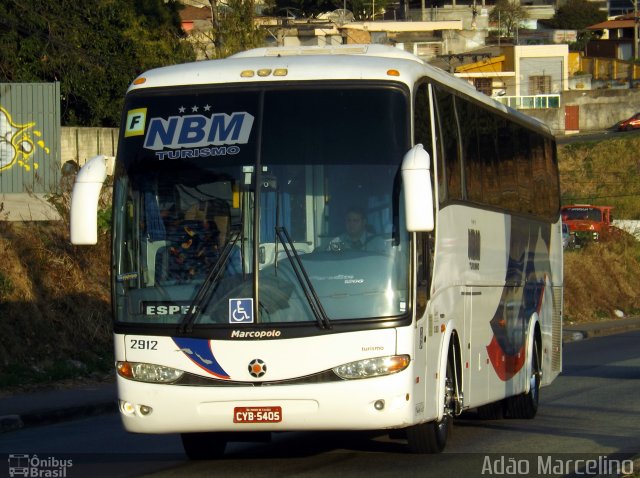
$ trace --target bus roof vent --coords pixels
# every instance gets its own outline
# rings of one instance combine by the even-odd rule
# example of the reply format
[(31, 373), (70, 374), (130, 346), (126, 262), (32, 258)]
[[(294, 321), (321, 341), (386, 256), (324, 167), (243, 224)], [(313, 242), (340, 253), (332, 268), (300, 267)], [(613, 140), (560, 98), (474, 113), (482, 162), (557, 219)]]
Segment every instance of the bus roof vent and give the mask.
[(268, 48), (264, 56), (289, 56), (298, 55), (302, 56), (321, 55), (361, 55), (367, 53), (367, 46), (363, 45), (357, 45), (359, 46), (336, 47), (311, 47), (289, 48)]
[(305, 56), (330, 55), (363, 55), (375, 57), (400, 58), (421, 61), (412, 54), (403, 50), (392, 46), (375, 44), (364, 44), (362, 45), (340, 45), (325, 47), (311, 46), (258, 48), (235, 54), (231, 58), (272, 57)]
[(369, 45), (346, 45), (344, 46), (323, 47), (313, 46), (257, 48), (242, 52), (232, 55), (233, 58), (266, 57), (301, 56), (328, 55), (359, 55), (366, 54)]

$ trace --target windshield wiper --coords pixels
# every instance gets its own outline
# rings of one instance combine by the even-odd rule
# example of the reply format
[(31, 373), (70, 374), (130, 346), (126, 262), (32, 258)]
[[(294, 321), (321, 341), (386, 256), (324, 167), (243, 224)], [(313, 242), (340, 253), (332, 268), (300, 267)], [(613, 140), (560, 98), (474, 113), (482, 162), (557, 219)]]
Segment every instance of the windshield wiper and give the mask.
[(326, 329), (333, 329), (330, 320), (326, 313), (300, 258), (300, 257), (294, 246), (293, 242), (288, 232), (284, 226), (275, 226), (275, 232), (283, 246), (285, 252), (312, 311), (320, 327)]
[(189, 307), (188, 311), (183, 318), (179, 327), (179, 334), (190, 333), (193, 329), (194, 324), (201, 313), (202, 307), (216, 285), (232, 252), (233, 247), (238, 240), (241, 234), (240, 228), (231, 232), (231, 236), (223, 248), (218, 259), (208, 274), (195, 296)]

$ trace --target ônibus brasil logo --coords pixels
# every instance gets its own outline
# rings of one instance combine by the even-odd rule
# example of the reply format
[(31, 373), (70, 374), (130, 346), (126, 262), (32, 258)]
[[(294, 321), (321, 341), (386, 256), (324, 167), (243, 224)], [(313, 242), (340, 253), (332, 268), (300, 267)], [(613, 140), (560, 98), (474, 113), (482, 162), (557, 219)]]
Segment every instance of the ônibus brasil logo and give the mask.
[(73, 466), (73, 460), (69, 459), (62, 459), (50, 456), (44, 457), (38, 457), (38, 455), (20, 454), (9, 454), (8, 458), (9, 474), (10, 477), (18, 476), (33, 477), (43, 477), (62, 478), (67, 476), (67, 470)]

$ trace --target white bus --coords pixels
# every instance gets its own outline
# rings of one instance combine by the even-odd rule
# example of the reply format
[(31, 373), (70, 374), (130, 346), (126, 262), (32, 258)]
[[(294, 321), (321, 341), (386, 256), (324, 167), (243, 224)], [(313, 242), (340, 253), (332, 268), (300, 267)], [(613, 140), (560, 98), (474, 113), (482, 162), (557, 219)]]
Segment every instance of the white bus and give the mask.
[[(375, 45), (353, 45), (331, 48), (308, 47), (252, 50), (227, 59), (172, 66), (149, 71), (136, 79), (127, 92), (114, 174), (112, 285), (116, 362), (120, 413), (126, 430), (141, 433), (180, 433), (188, 457), (203, 458), (222, 454), (228, 442), (262, 437), (270, 432), (312, 430), (394, 430), (414, 453), (440, 452), (445, 446), (454, 415), (475, 408), (483, 418), (535, 416), (541, 387), (550, 383), (561, 372), (562, 250), (558, 169), (554, 138), (546, 126), (479, 93), (467, 84), (399, 49)], [(96, 242), (96, 202), (105, 174), (104, 157), (86, 163), (75, 182), (71, 215), (71, 241), (77, 244)]]

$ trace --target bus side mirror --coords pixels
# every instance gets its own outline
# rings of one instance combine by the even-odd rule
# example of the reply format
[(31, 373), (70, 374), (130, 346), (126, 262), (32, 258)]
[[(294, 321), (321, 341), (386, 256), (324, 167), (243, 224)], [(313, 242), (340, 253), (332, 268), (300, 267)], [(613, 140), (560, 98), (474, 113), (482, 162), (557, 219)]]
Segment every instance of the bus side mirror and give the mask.
[(421, 144), (417, 144), (410, 150), (405, 155), (403, 159), (401, 169), (405, 203), (407, 231), (411, 232), (432, 231), (434, 227), (433, 200), (432, 188), (430, 176), (430, 157)]
[(72, 244), (81, 245), (97, 244), (97, 216), (100, 193), (103, 184), (107, 176), (107, 156), (101, 155), (88, 160), (82, 167), (76, 177), (72, 192), (70, 215), (70, 239)]

